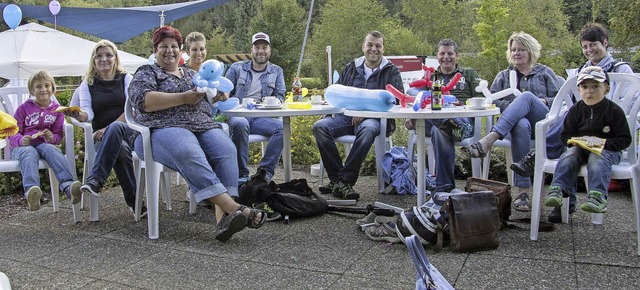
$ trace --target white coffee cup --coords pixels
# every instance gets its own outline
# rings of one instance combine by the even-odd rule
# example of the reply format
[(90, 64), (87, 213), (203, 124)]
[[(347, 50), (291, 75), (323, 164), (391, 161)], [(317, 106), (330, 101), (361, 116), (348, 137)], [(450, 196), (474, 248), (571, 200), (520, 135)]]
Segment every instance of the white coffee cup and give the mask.
[(263, 98), (263, 104), (266, 106), (277, 106), (281, 105), (280, 100), (274, 96), (268, 96)]
[(322, 102), (322, 95), (312, 95), (311, 98), (311, 103), (316, 104), (318, 104)]
[(471, 108), (482, 108), (486, 107), (486, 98), (480, 97), (475, 97), (468, 99), (468, 103)]
[(250, 97), (246, 97), (242, 99), (242, 105), (243, 107), (247, 107), (249, 104), (253, 104), (255, 103), (255, 99), (254, 99)]

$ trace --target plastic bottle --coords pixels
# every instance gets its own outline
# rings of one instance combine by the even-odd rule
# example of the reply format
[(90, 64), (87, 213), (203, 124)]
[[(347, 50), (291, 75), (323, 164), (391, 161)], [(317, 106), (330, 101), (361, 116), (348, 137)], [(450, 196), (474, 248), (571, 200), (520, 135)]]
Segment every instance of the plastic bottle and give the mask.
[(295, 102), (298, 101), (302, 101), (302, 85), (299, 77), (295, 77), (292, 86), (293, 101)]
[(431, 99), (431, 109), (434, 110), (441, 110), (442, 108), (442, 96), (441, 85), (438, 83), (434, 83), (433, 86), (432, 94)]

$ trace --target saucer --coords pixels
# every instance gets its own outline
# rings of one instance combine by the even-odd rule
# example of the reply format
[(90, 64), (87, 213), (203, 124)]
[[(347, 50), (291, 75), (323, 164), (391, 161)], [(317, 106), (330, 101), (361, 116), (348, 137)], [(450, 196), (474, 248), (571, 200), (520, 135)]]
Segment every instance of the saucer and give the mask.
[(270, 110), (281, 109), (284, 107), (280, 104), (278, 105), (260, 105), (256, 106), (257, 109)]
[(325, 102), (322, 101), (318, 102), (311, 102), (312, 105), (320, 105), (324, 103)]
[(479, 107), (472, 106), (474, 107), (470, 106), (467, 108), (474, 110), (484, 110), (488, 108), (488, 106), (477, 106)]

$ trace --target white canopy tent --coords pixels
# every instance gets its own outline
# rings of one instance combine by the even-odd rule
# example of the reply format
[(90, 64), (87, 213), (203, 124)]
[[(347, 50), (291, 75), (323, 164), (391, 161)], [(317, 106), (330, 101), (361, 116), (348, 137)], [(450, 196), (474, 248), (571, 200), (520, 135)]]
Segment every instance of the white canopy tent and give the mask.
[[(10, 86), (26, 85), (25, 81), (33, 73), (44, 69), (55, 77), (62, 76), (82, 76), (87, 70), (93, 47), (97, 43), (34, 23), (18, 26), (15, 30), (7, 30), (0, 33), (0, 77), (10, 80)], [(125, 70), (133, 74), (139, 66), (148, 63), (147, 59), (122, 51), (118, 51), (120, 60)]]

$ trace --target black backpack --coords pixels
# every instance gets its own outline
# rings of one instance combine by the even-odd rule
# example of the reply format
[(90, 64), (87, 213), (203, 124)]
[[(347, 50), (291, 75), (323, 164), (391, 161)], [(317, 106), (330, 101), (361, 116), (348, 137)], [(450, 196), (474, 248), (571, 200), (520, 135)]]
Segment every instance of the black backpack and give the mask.
[(314, 192), (308, 185), (306, 179), (296, 179), (286, 183), (278, 184), (272, 181), (268, 184), (264, 178), (266, 174), (265, 169), (261, 169), (245, 183), (239, 187), (239, 197), (235, 200), (239, 203), (249, 206), (262, 202), (266, 202), (273, 210), (280, 213), (285, 216), (296, 217), (307, 217), (319, 215), (327, 212), (328, 208), (327, 201), (322, 197)]
[(328, 205), (326, 200), (311, 189), (308, 185), (306, 179), (295, 179), (288, 182), (277, 185), (276, 191), (270, 192), (265, 201), (274, 210), (286, 216), (287, 215), (293, 218), (300, 217), (309, 217), (323, 214), (328, 211)]

